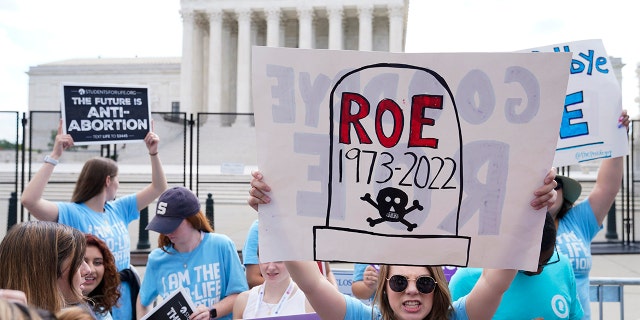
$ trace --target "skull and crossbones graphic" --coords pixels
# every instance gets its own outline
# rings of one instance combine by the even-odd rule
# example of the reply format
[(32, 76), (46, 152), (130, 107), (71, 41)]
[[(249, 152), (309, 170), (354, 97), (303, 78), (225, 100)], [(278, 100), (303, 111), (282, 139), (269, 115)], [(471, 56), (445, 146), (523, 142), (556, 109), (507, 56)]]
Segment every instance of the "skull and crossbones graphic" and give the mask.
[(369, 203), (379, 211), (380, 218), (374, 219), (369, 216), (366, 220), (369, 224), (372, 227), (382, 222), (400, 222), (407, 226), (407, 230), (410, 231), (417, 227), (417, 224), (411, 223), (405, 219), (405, 215), (416, 209), (423, 210), (423, 206), (420, 205), (418, 200), (414, 200), (412, 206), (407, 208), (408, 201), (408, 197), (406, 193), (399, 189), (391, 187), (387, 187), (380, 190), (376, 198), (377, 203), (372, 200), (371, 196), (368, 192), (362, 197), (360, 199)]

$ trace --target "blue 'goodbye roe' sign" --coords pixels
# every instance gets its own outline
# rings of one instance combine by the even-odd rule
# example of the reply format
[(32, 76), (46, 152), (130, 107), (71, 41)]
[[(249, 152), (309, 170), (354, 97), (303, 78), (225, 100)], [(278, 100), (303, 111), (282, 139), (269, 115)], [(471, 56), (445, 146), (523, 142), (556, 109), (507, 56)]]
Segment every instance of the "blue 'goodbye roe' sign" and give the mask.
[(553, 166), (563, 166), (576, 164), (597, 159), (618, 157), (626, 155), (628, 151), (626, 144), (626, 128), (622, 128), (617, 125), (622, 108), (622, 99), (620, 86), (613, 72), (613, 68), (601, 40), (584, 40), (536, 48), (526, 51), (543, 52), (571, 52), (573, 56), (569, 67), (570, 75), (564, 105), (557, 106), (563, 110), (558, 142)]
[(81, 145), (86, 144), (101, 144), (130, 142), (143, 140), (146, 135), (150, 130), (150, 112), (148, 104), (148, 89), (144, 87), (110, 87), (94, 85), (63, 85), (63, 94), (62, 115), (64, 123), (64, 131), (72, 136), (75, 144)]

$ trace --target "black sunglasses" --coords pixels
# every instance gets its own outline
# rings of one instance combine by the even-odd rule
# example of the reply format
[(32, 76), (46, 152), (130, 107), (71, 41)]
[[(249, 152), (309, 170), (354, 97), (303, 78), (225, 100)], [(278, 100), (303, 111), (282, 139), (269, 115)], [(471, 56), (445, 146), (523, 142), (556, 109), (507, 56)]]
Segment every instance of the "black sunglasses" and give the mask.
[(437, 281), (436, 283), (435, 279), (429, 276), (421, 276), (415, 279), (408, 279), (406, 276), (400, 275), (394, 275), (389, 278), (385, 279), (389, 281), (389, 288), (395, 292), (403, 292), (408, 286), (408, 282), (411, 280), (416, 280), (416, 286), (419, 292), (426, 294), (433, 292), (436, 286)]

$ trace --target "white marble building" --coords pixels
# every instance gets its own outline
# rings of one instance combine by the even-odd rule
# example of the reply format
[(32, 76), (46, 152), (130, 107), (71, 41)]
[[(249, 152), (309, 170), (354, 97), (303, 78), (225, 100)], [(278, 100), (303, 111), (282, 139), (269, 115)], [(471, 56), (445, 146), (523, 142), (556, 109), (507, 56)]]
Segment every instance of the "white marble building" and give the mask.
[(29, 78), (29, 110), (46, 111), (60, 111), (59, 103), (61, 98), (61, 83), (112, 84), (132, 84), (149, 86), (149, 103), (152, 111), (162, 111), (167, 112), (171, 111), (171, 104), (179, 102), (180, 92), (180, 58), (118, 58), (72, 59), (48, 63), (31, 67), (28, 72)]
[(251, 45), (263, 46), (326, 49), (345, 49), (350, 50), (403, 52), (409, 0), (282, 0), (278, 1), (252, 0), (224, 0), (214, 1), (182, 0), (183, 33), (183, 57), (181, 69), (181, 106), (185, 111), (198, 112), (227, 112), (252, 113), (250, 97), (250, 65)]

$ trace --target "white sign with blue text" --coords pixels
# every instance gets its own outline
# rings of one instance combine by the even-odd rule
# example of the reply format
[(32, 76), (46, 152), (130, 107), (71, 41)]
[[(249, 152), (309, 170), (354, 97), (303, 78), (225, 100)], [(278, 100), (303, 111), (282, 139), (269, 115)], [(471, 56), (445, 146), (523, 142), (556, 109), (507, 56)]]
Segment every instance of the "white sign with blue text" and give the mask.
[(563, 113), (554, 163), (554, 166), (566, 166), (597, 159), (621, 157), (628, 154), (628, 148), (626, 127), (618, 125), (618, 119), (621, 115), (622, 107), (621, 89), (608, 56), (601, 40), (585, 40), (552, 45), (525, 50), (528, 51), (551, 52), (571, 52), (573, 56), (570, 66), (570, 74), (566, 97), (563, 106)]
[(537, 268), (544, 210), (535, 211), (529, 204), (552, 164), (561, 116), (561, 110), (553, 107), (563, 103), (567, 84), (570, 53), (467, 53), (419, 54), (318, 50), (254, 47), (252, 54), (252, 98), (255, 117), (259, 167), (271, 189), (271, 204), (260, 206), (260, 256), (264, 261), (315, 260), (389, 264), (503, 267), (531, 270)]

